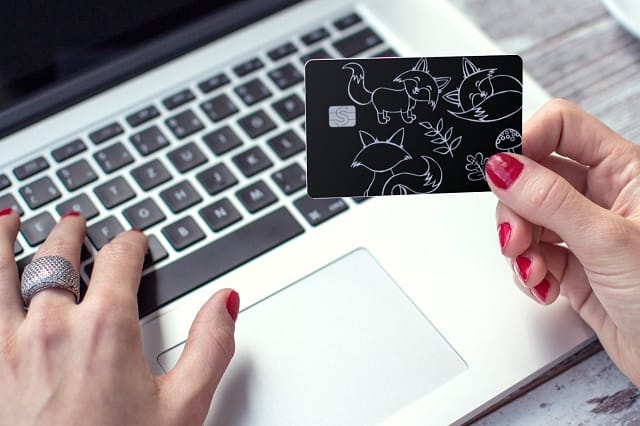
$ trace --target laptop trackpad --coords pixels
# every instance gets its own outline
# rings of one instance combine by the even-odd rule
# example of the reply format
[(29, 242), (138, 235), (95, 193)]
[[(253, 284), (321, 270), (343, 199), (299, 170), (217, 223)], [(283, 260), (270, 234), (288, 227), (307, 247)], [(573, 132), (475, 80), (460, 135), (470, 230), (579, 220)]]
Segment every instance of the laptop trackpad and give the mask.
[[(237, 343), (235, 356), (214, 398), (207, 425), (271, 425), (318, 424), (335, 425), (371, 424), (388, 416), (466, 369), (464, 362), (366, 249), (358, 249), (240, 313), (236, 334)], [(182, 350), (181, 346), (162, 354), (158, 360), (165, 370), (171, 367)]]

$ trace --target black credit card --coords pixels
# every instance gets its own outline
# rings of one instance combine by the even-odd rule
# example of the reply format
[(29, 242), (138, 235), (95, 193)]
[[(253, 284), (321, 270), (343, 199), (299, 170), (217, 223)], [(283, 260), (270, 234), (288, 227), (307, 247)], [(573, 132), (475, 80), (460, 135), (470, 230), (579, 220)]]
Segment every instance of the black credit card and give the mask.
[(501, 151), (521, 152), (522, 112), (522, 59), (516, 55), (486, 56), (313, 60), (305, 66), (307, 165), (307, 192), (313, 198), (468, 192), (488, 191), (483, 165), (489, 156)]

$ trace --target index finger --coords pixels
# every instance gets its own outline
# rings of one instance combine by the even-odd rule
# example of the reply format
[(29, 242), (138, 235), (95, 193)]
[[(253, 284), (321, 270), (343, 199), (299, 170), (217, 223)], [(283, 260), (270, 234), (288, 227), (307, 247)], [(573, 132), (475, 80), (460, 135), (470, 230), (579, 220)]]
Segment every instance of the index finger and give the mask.
[(534, 114), (523, 126), (523, 154), (532, 159), (539, 162), (553, 152), (572, 159), (584, 165), (595, 167), (607, 159), (619, 159), (621, 151), (634, 149), (634, 144), (618, 135), (599, 120), (568, 101), (560, 99), (555, 99), (550, 101)]

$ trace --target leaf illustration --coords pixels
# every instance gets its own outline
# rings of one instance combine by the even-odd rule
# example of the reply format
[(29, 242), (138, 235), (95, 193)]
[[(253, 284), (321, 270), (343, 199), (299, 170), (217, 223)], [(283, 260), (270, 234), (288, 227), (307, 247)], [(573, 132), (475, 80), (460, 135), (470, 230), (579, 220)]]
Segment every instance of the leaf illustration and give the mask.
[(470, 181), (474, 182), (483, 180), (487, 180), (484, 173), (484, 166), (487, 160), (481, 152), (479, 152), (474, 155), (467, 155), (466, 159), (467, 163), (464, 168), (469, 172), (467, 176)]
[(451, 140), (454, 129), (452, 126), (443, 133), (444, 127), (444, 122), (442, 118), (440, 118), (435, 127), (428, 121), (418, 123), (429, 131), (423, 134), (430, 138), (430, 143), (437, 145), (443, 145), (433, 149), (433, 152), (443, 155), (450, 155), (453, 159), (453, 151), (458, 148), (462, 140), (461, 135)]

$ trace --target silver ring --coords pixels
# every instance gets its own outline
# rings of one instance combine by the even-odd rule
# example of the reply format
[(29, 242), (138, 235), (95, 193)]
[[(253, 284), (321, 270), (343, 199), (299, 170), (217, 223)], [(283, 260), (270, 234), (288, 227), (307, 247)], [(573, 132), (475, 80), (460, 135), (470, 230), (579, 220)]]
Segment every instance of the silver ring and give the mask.
[(24, 303), (28, 307), (33, 296), (42, 290), (53, 288), (59, 288), (67, 290), (74, 294), (77, 303), (78, 303), (80, 294), (79, 274), (73, 267), (69, 261), (62, 257), (58, 256), (44, 256), (34, 260), (26, 266), (23, 272), (21, 282), (21, 292)]

